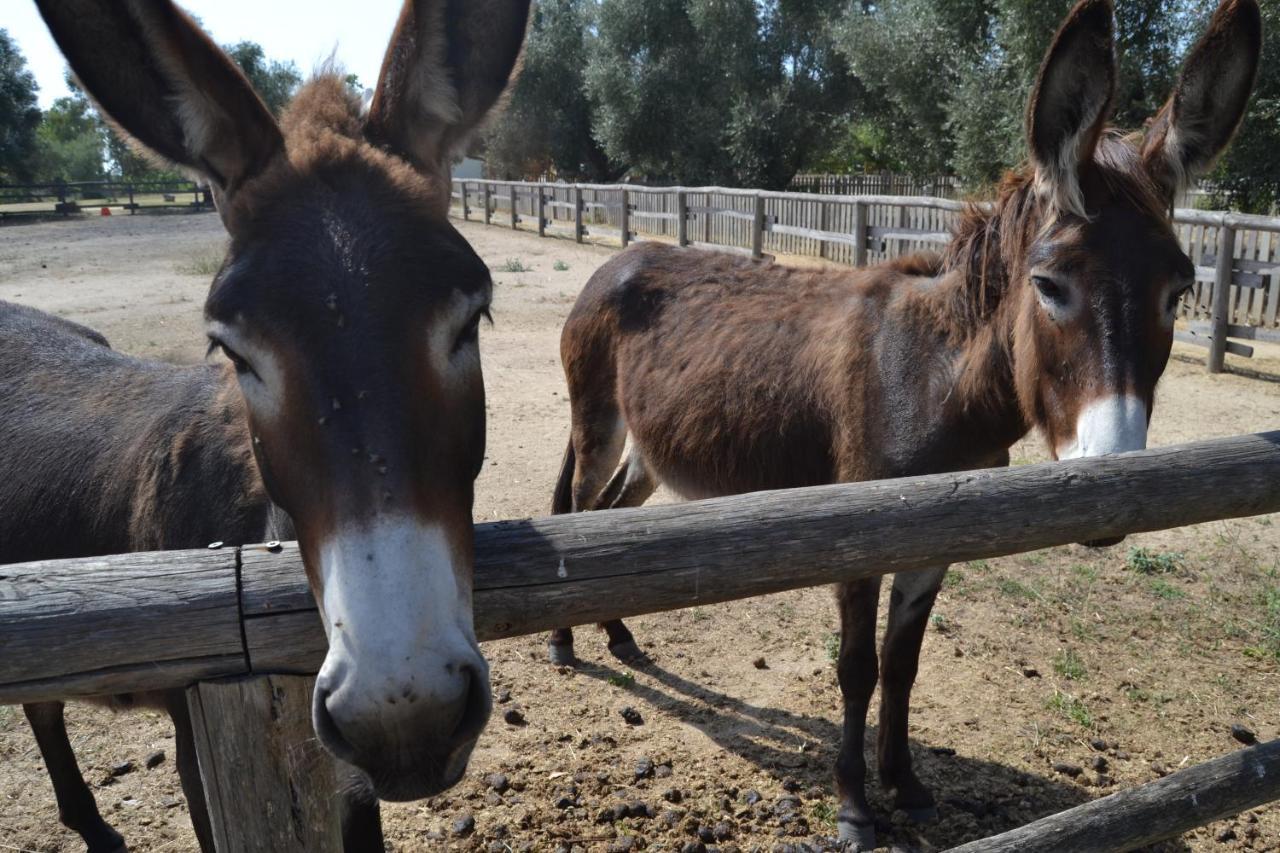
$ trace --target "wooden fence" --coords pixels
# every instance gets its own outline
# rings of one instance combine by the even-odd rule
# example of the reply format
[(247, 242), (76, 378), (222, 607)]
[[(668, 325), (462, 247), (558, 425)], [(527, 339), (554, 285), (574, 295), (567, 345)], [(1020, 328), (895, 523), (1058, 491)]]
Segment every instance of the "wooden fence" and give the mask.
[[(460, 216), (516, 227), (533, 225), (539, 234), (558, 233), (578, 240), (603, 238), (623, 246), (640, 239), (660, 239), (693, 246), (746, 253), (808, 256), (859, 266), (945, 245), (966, 203), (942, 198), (890, 196), (844, 196), (708, 187), (697, 188), (454, 180), (452, 192)], [(1180, 316), (1190, 322), (1189, 330), (1176, 333), (1181, 341), (1209, 347), (1209, 372), (1221, 372), (1226, 353), (1249, 357), (1254, 349), (1229, 337), (1280, 342), (1280, 218), (1179, 209), (1174, 216), (1175, 233), (1196, 266), (1196, 284), (1180, 308)]]
[(132, 214), (140, 210), (172, 208), (213, 209), (208, 189), (192, 181), (103, 181), (0, 185), (0, 219), (16, 216), (70, 215), (83, 209), (118, 208)]
[(945, 175), (915, 176), (885, 172), (872, 174), (796, 174), (787, 186), (787, 191), (833, 195), (875, 195), (924, 196), (955, 199), (961, 196), (962, 190), (958, 177)]
[[(1280, 431), (1100, 458), (737, 496), (699, 502), (476, 525), (475, 626), (480, 640), (757, 595), (1174, 526), (1280, 511)], [(5, 566), (0, 580), (0, 703), (188, 687), (202, 777), (209, 792), (219, 849), (339, 850), (332, 794), (337, 770), (322, 754), (303, 762), (284, 760), (307, 730), (310, 681), (275, 674), (315, 673), (327, 646), (295, 545), (273, 543), (263, 546), (117, 556)], [(1208, 820), (1280, 797), (1280, 771), (1259, 778), (1257, 768), (1275, 767), (1277, 745), (1267, 745), (1226, 775), (1218, 763), (1197, 818)], [(1123, 843), (1090, 845), (1098, 853), (1122, 849), (1187, 828), (1188, 812), (1170, 801), (1165, 810), (1139, 825), (1125, 823)], [(281, 815), (289, 815), (297, 832), (280, 831)]]

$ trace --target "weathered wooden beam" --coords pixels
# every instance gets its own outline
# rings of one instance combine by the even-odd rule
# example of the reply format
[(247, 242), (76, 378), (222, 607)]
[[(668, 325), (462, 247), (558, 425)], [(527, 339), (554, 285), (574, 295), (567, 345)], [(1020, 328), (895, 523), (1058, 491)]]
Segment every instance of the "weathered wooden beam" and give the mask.
[(1230, 226), (1225, 224), (1219, 227), (1217, 258), (1212, 303), (1212, 312), (1211, 321), (1213, 330), (1207, 360), (1207, 370), (1211, 373), (1220, 373), (1224, 369), (1227, 329), (1230, 319), (1230, 292), (1236, 231)]
[(1120, 853), (1177, 836), (1189, 830), (1280, 798), (1280, 739), (1222, 756), (1141, 786), (1116, 793), (1049, 816), (1009, 832), (953, 848), (949, 853)]
[[(485, 640), (763, 594), (1139, 532), (1280, 511), (1280, 431), (1066, 462), (744, 495), (698, 502), (476, 525), (475, 616), (477, 635)], [(240, 553), (240, 597), (226, 563), (216, 563), (202, 576), (211, 554), (201, 551), (125, 555), (97, 560), (5, 566), (0, 576), (0, 704), (116, 690), (154, 690), (190, 684), (192, 654), (209, 655), (217, 662), (199, 675), (313, 671), (326, 646), (295, 547), (281, 549), (247, 548)], [(237, 646), (241, 612), (247, 646)]]
[(335, 761), (314, 736), (310, 715), (314, 677), (272, 676), (197, 684), (187, 689), (187, 699), (216, 851), (224, 853), (247, 851), (278, 851), (282, 853), (342, 853), (341, 829), (342, 805), (337, 794)]

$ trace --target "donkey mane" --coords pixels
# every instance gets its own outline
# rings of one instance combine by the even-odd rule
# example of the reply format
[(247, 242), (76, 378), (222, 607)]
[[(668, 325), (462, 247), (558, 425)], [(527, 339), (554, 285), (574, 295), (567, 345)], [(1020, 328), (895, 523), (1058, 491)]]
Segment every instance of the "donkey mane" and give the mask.
[[(1051, 200), (1043, 200), (1036, 189), (1033, 166), (1027, 162), (1003, 176), (989, 210), (976, 203), (967, 205), (942, 256), (938, 274), (960, 270), (965, 276), (957, 309), (964, 326), (975, 328), (998, 307), (1012, 283), (1011, 273), (1025, 268), (1025, 254), (1037, 235), (1073, 214), (1058, 209)], [(1156, 220), (1167, 220), (1171, 214), (1169, 201), (1144, 166), (1138, 145), (1141, 136), (1108, 128), (1099, 139), (1088, 174), (1084, 178), (1085, 186), (1101, 184), (1106, 194), (1126, 201)]]
[(253, 192), (239, 194), (231, 213), (234, 218), (257, 216), (254, 199), (291, 196), (287, 187), (306, 175), (331, 176), (327, 182), (387, 189), (379, 194), (380, 206), (403, 205), (403, 199), (410, 198), (442, 214), (447, 204), (449, 182), (437, 175), (424, 173), (402, 158), (369, 143), (364, 135), (366, 115), (360, 98), (351, 92), (340, 69), (332, 65), (322, 69), (299, 89), (279, 120), (287, 154), (252, 180)]

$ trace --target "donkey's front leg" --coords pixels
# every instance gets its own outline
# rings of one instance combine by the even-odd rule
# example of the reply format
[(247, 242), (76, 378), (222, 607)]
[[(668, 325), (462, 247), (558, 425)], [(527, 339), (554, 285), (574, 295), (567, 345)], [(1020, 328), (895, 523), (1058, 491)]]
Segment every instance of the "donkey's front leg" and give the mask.
[(839, 838), (852, 851), (872, 851), (875, 846), (874, 816), (866, 796), (864, 747), (866, 715), (877, 680), (875, 635), (880, 577), (838, 585), (837, 591), (841, 620), (841, 638), (838, 665), (839, 681), (844, 701), (844, 720), (841, 746), (836, 765), (836, 779), (840, 805), (838, 815)]
[(917, 673), (920, 652), (930, 613), (946, 572), (947, 566), (896, 574), (892, 588), (888, 623), (881, 655), (881, 700), (878, 730), (878, 765), (882, 786), (893, 795), (895, 808), (904, 810), (910, 819), (921, 822), (934, 819), (937, 814), (934, 798), (913, 772), (908, 737), (909, 696)]
[(104, 821), (99, 812), (93, 795), (83, 778), (65, 728), (64, 702), (43, 702), (23, 705), (23, 710), (30, 724), (54, 789), (61, 822), (70, 829), (78, 833), (87, 845), (88, 853), (120, 853), (126, 849), (123, 837)]
[(174, 725), (175, 737), (176, 765), (184, 795), (187, 801), (189, 816), (202, 853), (214, 853), (215, 847), (207, 800), (198, 761), (191, 718), (185, 689), (164, 691), (163, 698), (165, 707)]

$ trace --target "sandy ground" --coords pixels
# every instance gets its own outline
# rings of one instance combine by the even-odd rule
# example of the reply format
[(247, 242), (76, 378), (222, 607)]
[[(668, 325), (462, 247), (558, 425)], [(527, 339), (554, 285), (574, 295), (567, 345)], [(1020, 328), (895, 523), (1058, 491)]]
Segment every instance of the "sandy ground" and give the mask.
[[(1132, 537), (1121, 547), (1098, 551), (1073, 546), (954, 567), (935, 610), (914, 698), (911, 732), (917, 767), (942, 804), (939, 822), (915, 831), (885, 814), (881, 841), (942, 850), (1238, 748), (1229, 727), (1241, 723), (1264, 740), (1280, 736), (1280, 532), (1271, 516)], [(828, 589), (817, 589), (630, 620), (652, 663), (629, 670), (607, 657), (602, 636), (584, 628), (578, 638), (580, 668), (557, 670), (547, 665), (543, 637), (486, 644), (500, 704), (463, 784), (433, 801), (384, 808), (389, 845), (396, 850), (427, 850), (786, 849), (834, 834), (832, 775), (841, 708), (831, 657), (835, 614)], [(120, 350), (181, 363), (203, 357), (200, 305), (225, 240), (217, 217), (208, 214), (98, 218), (0, 228), (0, 298), (44, 308), (100, 329)], [(458, 225), (495, 272), (495, 325), (481, 332), (490, 415), (488, 461), (478, 484), (477, 520), (545, 514), (568, 430), (568, 412), (557, 347), (559, 329), (580, 287), (612, 250), (474, 224)], [(172, 759), (172, 733), (163, 717), (72, 706), (71, 735), (103, 811), (138, 851), (195, 849)], [(1150, 440), (1155, 445), (1269, 429), (1280, 422), (1280, 359), (1228, 360), (1260, 374), (1206, 376), (1201, 351), (1179, 345), (1161, 386)], [(75, 851), (81, 843), (60, 825), (38, 752), (18, 708), (0, 708), (0, 850)], [(1217, 823), (1156, 849), (1280, 851), (1280, 808), (1271, 807)], [(110, 778), (110, 767), (159, 750), (169, 758), (157, 767)], [(1015, 463), (1045, 458), (1042, 443), (1034, 436), (1014, 449)], [(629, 706), (642, 714), (643, 725), (627, 725), (619, 712)], [(501, 714), (514, 707), (527, 723), (509, 726)], [(485, 777), (505, 774), (498, 791)], [(1054, 765), (1083, 768), (1071, 776)]]

